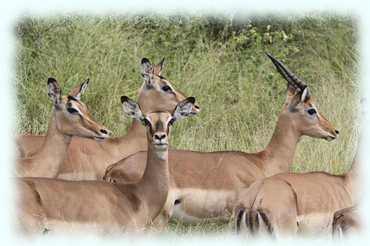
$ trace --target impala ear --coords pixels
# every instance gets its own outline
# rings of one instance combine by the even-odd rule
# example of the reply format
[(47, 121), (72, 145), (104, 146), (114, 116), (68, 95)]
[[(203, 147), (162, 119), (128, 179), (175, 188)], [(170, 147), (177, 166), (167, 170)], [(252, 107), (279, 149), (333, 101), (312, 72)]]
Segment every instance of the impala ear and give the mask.
[(192, 115), (192, 110), (195, 102), (195, 98), (193, 97), (189, 97), (178, 103), (172, 115), (174, 121), (180, 120), (191, 115)]
[(296, 106), (300, 103), (303, 103), (310, 99), (310, 94), (307, 86), (302, 92), (300, 89), (296, 89), (294, 93), (295, 94), (291, 93), (289, 94), (291, 95), (287, 97), (290, 98), (288, 103), (289, 105), (289, 110), (292, 111), (296, 110)]
[(141, 121), (145, 118), (144, 117), (140, 108), (138, 104), (137, 103), (126, 96), (122, 96), (121, 99), (122, 107), (124, 112), (130, 117), (138, 120)]
[(149, 60), (150, 59), (144, 58), (142, 58), (141, 63), (141, 72), (144, 82), (148, 88), (149, 88), (153, 86), (151, 78), (151, 74), (153, 74), (154, 70), (152, 65)]
[(53, 101), (55, 107), (58, 108), (61, 103), (61, 90), (57, 81), (53, 78), (48, 78), (47, 84), (48, 88), (48, 94), (49, 98)]
[(305, 102), (310, 99), (310, 95), (308, 87), (305, 87), (302, 93), (301, 94), (301, 100), (299, 101), (304, 102)]
[(74, 88), (70, 91), (69, 95), (72, 96), (78, 100), (81, 100), (81, 96), (84, 94), (88, 87), (89, 83), (89, 78), (86, 79), (86, 80), (79, 85)]
[(160, 76), (164, 66), (164, 62), (165, 58), (162, 58), (162, 59), (158, 64), (153, 67), (153, 73)]

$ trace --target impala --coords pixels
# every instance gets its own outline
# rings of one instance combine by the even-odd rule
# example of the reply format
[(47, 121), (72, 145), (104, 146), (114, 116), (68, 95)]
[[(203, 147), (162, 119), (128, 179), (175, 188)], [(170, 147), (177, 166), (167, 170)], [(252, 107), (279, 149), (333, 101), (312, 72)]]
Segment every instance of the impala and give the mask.
[(274, 237), (283, 234), (288, 234), (293, 235), (299, 232), (310, 234), (316, 234), (320, 233), (329, 234), (333, 229), (336, 230), (337, 225), (341, 226), (340, 215), (348, 212), (346, 216), (350, 218), (351, 214), (344, 209), (352, 207), (357, 199), (355, 190), (356, 184), (356, 156), (349, 170), (341, 175), (335, 175), (324, 172), (294, 173), (287, 173), (279, 174), (257, 181), (248, 188), (240, 191), (237, 204), (236, 213), (236, 231), (244, 230), (249, 234), (257, 234), (261, 232), (266, 232)]
[[(292, 162), (297, 144), (303, 135), (324, 139), (330, 141), (337, 137), (338, 132), (318, 110), (312, 100), (306, 84), (287, 69), (283, 63), (269, 55), (270, 58), (280, 74), (288, 81), (287, 97), (282, 111), (279, 116), (273, 135), (265, 150), (257, 153), (246, 153), (237, 151), (203, 152), (171, 150), (169, 154), (170, 172), (172, 181), (169, 196), (165, 208), (167, 215), (188, 222), (196, 222), (202, 219), (216, 218), (221, 219), (227, 219), (233, 210), (238, 189), (249, 186), (258, 179), (278, 173), (287, 172), (289, 167)], [(104, 178), (108, 181), (118, 183), (125, 183), (134, 181), (132, 177), (140, 178), (145, 167), (147, 153), (139, 152), (109, 167)]]
[(93, 119), (88, 110), (86, 105), (79, 99), (88, 86), (88, 80), (72, 90), (68, 95), (62, 97), (60, 88), (57, 82), (54, 78), (49, 78), (47, 83), (48, 87), (48, 95), (53, 102), (54, 106), (51, 118), (49, 122), (48, 130), (43, 144), (37, 152), (29, 157), (20, 159), (17, 164), (16, 172), (17, 176), (48, 177), (54, 177), (57, 173), (66, 156), (67, 150), (73, 136), (77, 136), (85, 138), (98, 139), (103, 139), (109, 137), (109, 131)]
[(116, 185), (101, 181), (73, 181), (43, 178), (27, 178), (19, 179), (20, 195), (19, 199), (20, 211), (19, 216), (21, 228), (27, 232), (41, 232), (58, 229), (59, 224), (71, 223), (93, 224), (107, 232), (126, 230), (141, 230), (159, 214), (166, 200), (169, 187), (168, 152), (170, 128), (176, 121), (188, 116), (192, 115), (195, 100), (192, 96), (179, 103), (171, 113), (160, 111), (144, 114), (138, 104), (126, 97), (122, 97), (123, 110), (129, 116), (135, 119), (146, 127), (146, 132), (148, 144), (148, 155), (146, 168), (142, 179), (137, 184), (123, 185)]
[[(113, 138), (98, 142), (83, 138), (73, 138), (69, 148), (67, 157), (60, 167), (58, 174), (58, 178), (73, 180), (101, 179), (109, 165), (118, 161), (136, 152), (146, 150), (147, 146), (145, 132), (145, 128), (141, 126), (140, 122), (134, 119), (131, 127), (125, 136)], [(185, 96), (176, 90), (167, 79), (160, 75), (163, 67), (163, 60), (157, 65), (152, 65), (146, 57), (141, 60), (142, 74), (144, 82), (139, 92), (138, 102), (143, 112), (164, 111), (169, 111), (173, 109), (177, 103), (185, 99)], [(45, 136), (26, 136), (21, 136), (18, 142), (22, 154), (27, 155), (40, 147), (45, 140)], [(195, 103), (191, 114), (199, 113), (199, 107)]]

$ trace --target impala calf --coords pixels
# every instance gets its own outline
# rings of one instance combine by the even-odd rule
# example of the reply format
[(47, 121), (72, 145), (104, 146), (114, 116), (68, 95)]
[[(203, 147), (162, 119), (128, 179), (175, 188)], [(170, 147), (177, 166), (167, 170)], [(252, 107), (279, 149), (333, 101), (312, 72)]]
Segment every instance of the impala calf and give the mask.
[[(125, 136), (112, 138), (98, 142), (83, 138), (73, 138), (66, 158), (58, 171), (58, 178), (73, 180), (98, 180), (102, 178), (107, 167), (111, 164), (139, 151), (147, 150), (147, 145), (145, 133), (145, 128), (141, 125), (139, 121), (134, 119), (130, 128)], [(143, 83), (139, 91), (138, 102), (143, 112), (164, 111), (171, 111), (178, 103), (186, 98), (181, 92), (177, 91), (170, 81), (161, 75), (164, 64), (164, 59), (157, 65), (152, 65), (147, 58), (143, 58), (141, 62), (141, 70)], [(45, 140), (45, 136), (33, 136), (28, 135), (19, 137), (18, 143), (24, 155), (28, 155), (40, 147)], [(199, 111), (199, 106), (195, 103), (190, 114), (197, 114)]]
[[(233, 210), (238, 189), (250, 186), (256, 180), (279, 173), (288, 171), (294, 157), (296, 146), (303, 135), (330, 141), (336, 139), (338, 132), (318, 109), (310, 95), (308, 87), (305, 82), (297, 77), (280, 61), (269, 55), (277, 70), (288, 83), (287, 97), (282, 110), (278, 118), (276, 126), (269, 144), (263, 151), (256, 153), (246, 153), (237, 151), (204, 152), (177, 150), (171, 150), (169, 156), (171, 179), (171, 188), (165, 208), (167, 214), (171, 216), (186, 222), (198, 222), (204, 219), (228, 219)], [(134, 182), (132, 174), (136, 168), (135, 179), (141, 177), (146, 163), (146, 152), (139, 152), (111, 166), (106, 171), (105, 180), (120, 183)]]
[(42, 178), (24, 178), (19, 180), (20, 195), (19, 199), (20, 211), (19, 216), (21, 228), (27, 232), (40, 232), (52, 230), (56, 230), (58, 226), (67, 223), (78, 223), (86, 225), (93, 224), (107, 232), (142, 229), (154, 219), (160, 212), (167, 198), (169, 186), (168, 152), (170, 128), (176, 121), (188, 116), (192, 115), (195, 100), (192, 96), (180, 102), (171, 113), (162, 111), (143, 113), (139, 105), (126, 97), (122, 97), (123, 110), (129, 116), (135, 119), (146, 127), (148, 146), (146, 168), (143, 177), (138, 183), (129, 185), (115, 185), (101, 181), (72, 181)]
[(109, 135), (109, 131), (103, 126), (95, 121), (90, 114), (85, 104), (79, 99), (85, 91), (89, 83), (89, 79), (75, 88), (66, 96), (62, 97), (60, 88), (57, 82), (54, 78), (49, 78), (47, 83), (48, 87), (48, 94), (53, 103), (54, 108), (49, 122), (48, 131), (43, 144), (37, 152), (29, 157), (20, 159), (17, 164), (16, 175), (22, 177), (26, 176), (39, 177), (55, 177), (66, 156), (68, 147), (70, 144), (72, 136), (76, 136), (93, 139), (106, 139)]

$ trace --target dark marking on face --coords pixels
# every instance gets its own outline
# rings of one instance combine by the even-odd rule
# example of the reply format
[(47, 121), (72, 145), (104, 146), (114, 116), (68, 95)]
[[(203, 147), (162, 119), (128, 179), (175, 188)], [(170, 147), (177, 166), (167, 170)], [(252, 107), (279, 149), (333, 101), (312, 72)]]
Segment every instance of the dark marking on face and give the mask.
[(158, 131), (164, 131), (164, 128), (163, 123), (160, 119), (160, 114), (158, 114), (158, 119), (156, 123), (155, 130)]
[(68, 95), (67, 99), (70, 100), (78, 102), (78, 101), (75, 97)]

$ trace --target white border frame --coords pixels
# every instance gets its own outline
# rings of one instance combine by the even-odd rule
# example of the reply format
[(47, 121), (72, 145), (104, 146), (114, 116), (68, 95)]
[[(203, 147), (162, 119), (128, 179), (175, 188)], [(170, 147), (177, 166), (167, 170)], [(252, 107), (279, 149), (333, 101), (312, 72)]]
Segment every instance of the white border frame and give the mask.
[[(45, 17), (51, 16), (56, 13), (61, 14), (92, 14), (103, 15), (150, 11), (174, 13), (178, 12), (185, 13), (190, 12), (223, 13), (228, 14), (243, 10), (244, 14), (267, 14), (271, 13), (285, 15), (321, 12), (334, 12), (339, 14), (352, 15), (359, 19), (359, 30), (360, 38), (358, 46), (360, 57), (359, 77), (361, 90), (366, 98), (370, 98), (370, 13), (366, 1), (322, 0), (299, 1), (295, 0), (276, 0), (272, 1), (262, 0), (255, 1), (229, 0), (225, 1), (197, 0), (189, 0), (178, 2), (162, 0), (151, 1), (147, 0), (135, 1), (87, 0), (47, 1), (30, 1), (9, 1), (1, 6), (0, 13), (0, 35), (1, 39), (0, 52), (0, 76), (1, 80), (0, 100), (2, 120), (0, 122), (0, 176), (0, 193), (2, 197), (0, 216), (1, 245), (25, 244), (46, 245), (51, 243), (55, 245), (80, 245), (84, 244), (97, 245), (102, 243), (148, 245), (173, 242), (178, 245), (190, 243), (194, 245), (210, 244), (215, 245), (222, 245), (230, 243), (244, 245), (251, 242), (239, 237), (217, 236), (198, 238), (135, 238), (121, 238), (117, 240), (109, 240), (91, 235), (76, 238), (64, 237), (46, 237), (31, 239), (19, 238), (13, 230), (14, 210), (14, 199), (11, 175), (12, 154), (14, 150), (14, 143), (11, 139), (13, 135), (15, 118), (15, 93), (12, 88), (15, 54), (17, 44), (13, 34), (13, 29), (16, 23), (26, 14), (31, 14), (36, 16)], [(370, 166), (362, 165), (363, 191), (361, 206), (364, 224), (364, 231), (359, 235), (354, 236), (343, 241), (347, 243), (365, 244), (370, 234), (368, 224), (370, 213), (366, 213), (367, 208), (370, 208), (370, 183), (365, 179), (370, 173)], [(284, 240), (277, 242), (286, 245), (321, 243), (331, 243), (325, 239), (320, 238), (306, 240), (300, 239)], [(369, 149), (369, 131), (364, 126), (365, 136), (362, 149)], [(361, 153), (361, 163), (366, 163), (370, 156), (366, 153)], [(263, 240), (252, 242), (259, 245), (267, 242)]]

